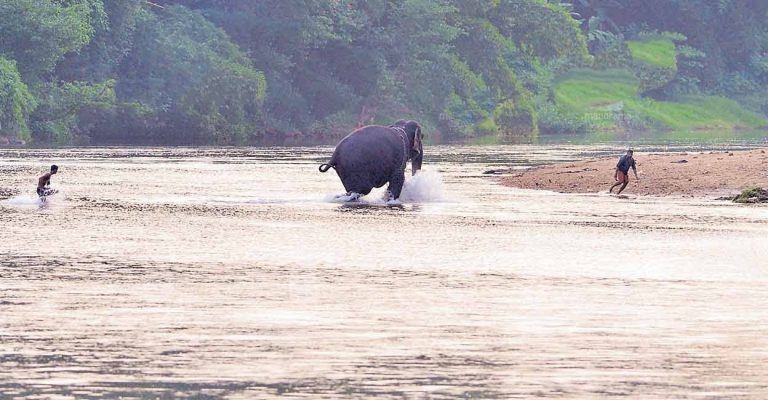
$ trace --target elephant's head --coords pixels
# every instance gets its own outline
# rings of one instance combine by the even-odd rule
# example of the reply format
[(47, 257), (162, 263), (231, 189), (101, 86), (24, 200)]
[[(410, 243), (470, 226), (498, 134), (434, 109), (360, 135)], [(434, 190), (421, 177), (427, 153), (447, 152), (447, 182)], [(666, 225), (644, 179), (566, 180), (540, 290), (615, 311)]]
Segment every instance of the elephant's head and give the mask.
[(398, 120), (392, 125), (402, 128), (405, 132), (408, 139), (409, 151), (409, 158), (412, 164), (412, 174), (414, 175), (421, 169), (423, 157), (423, 136), (420, 125), (414, 121)]

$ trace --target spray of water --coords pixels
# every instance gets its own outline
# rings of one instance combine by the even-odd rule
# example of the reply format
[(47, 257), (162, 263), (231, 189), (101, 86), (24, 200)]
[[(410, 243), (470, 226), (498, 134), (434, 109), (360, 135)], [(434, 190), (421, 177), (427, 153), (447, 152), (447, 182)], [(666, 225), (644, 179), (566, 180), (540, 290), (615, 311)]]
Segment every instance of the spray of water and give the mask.
[(0, 201), (0, 204), (7, 206), (21, 208), (46, 208), (60, 205), (65, 197), (62, 192), (59, 192), (55, 195), (49, 196), (43, 201), (40, 197), (35, 194), (23, 194), (12, 197), (2, 201)]
[[(423, 169), (413, 177), (406, 176), (406, 180), (399, 200), (389, 200), (386, 195), (385, 188), (375, 189), (369, 195), (359, 198), (358, 201), (364, 204), (381, 205), (395, 205), (405, 203), (418, 203), (441, 202), (446, 200), (442, 177), (437, 171)], [(346, 195), (326, 195), (323, 201), (330, 202), (345, 203), (356, 200)]]
[(433, 170), (422, 170), (415, 175), (406, 180), (400, 199), (405, 202), (412, 203), (417, 203), (440, 202), (445, 201), (446, 199), (442, 177), (440, 173)]

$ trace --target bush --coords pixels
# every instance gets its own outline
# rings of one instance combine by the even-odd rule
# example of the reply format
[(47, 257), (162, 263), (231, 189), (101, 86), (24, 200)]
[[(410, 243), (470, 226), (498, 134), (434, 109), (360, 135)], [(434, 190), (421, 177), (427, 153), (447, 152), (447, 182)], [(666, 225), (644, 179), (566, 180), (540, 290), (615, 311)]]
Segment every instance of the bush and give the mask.
[(499, 132), (499, 128), (495, 121), (491, 118), (487, 118), (476, 125), (475, 132), (477, 136), (482, 136), (495, 135)]
[(674, 80), (664, 88), (664, 96), (667, 98), (673, 98), (684, 95), (696, 94), (700, 93), (699, 86), (701, 82), (700, 75), (704, 67), (703, 60), (707, 57), (705, 53), (693, 47), (684, 45), (676, 45), (678, 70)]
[(635, 61), (633, 64), (633, 69), (637, 77), (640, 81), (640, 90), (641, 94), (646, 94), (655, 90), (662, 88), (672, 82), (677, 73), (677, 69), (652, 65), (642, 61)]
[(340, 111), (315, 122), (308, 127), (308, 131), (307, 133), (316, 139), (326, 138), (332, 141), (339, 140), (351, 132), (356, 126), (358, 116), (346, 111)]
[(114, 79), (99, 83), (79, 82), (49, 83), (37, 85), (35, 91), (41, 100), (39, 105), (30, 118), (34, 133), (35, 140), (54, 143), (61, 145), (83, 143), (82, 139), (90, 134), (93, 121), (88, 119), (94, 114), (93, 110), (108, 109), (114, 106), (116, 102), (114, 89), (115, 83)]
[(499, 133), (503, 136), (508, 137), (535, 137), (539, 134), (537, 115), (532, 102), (528, 101), (521, 102), (516, 105), (512, 100), (508, 100), (499, 104), (494, 111), (494, 121), (498, 128)]
[(761, 203), (768, 202), (768, 190), (758, 187), (752, 187), (744, 190), (732, 200), (735, 202), (738, 203)]
[(96, 110), (89, 116), (94, 126), (89, 137), (96, 143), (115, 144), (136, 144), (145, 143), (158, 144), (163, 142), (153, 140), (152, 133), (158, 131), (160, 125), (153, 109), (139, 103), (119, 103), (114, 107), (106, 109)]
[(612, 36), (613, 40), (606, 42), (601, 49), (595, 54), (594, 63), (594, 68), (599, 69), (605, 69), (624, 68), (630, 66), (632, 62), (632, 56), (626, 42), (619, 36)]
[(675, 43), (669, 38), (652, 36), (650, 38), (638, 41), (631, 41), (627, 43), (633, 60), (630, 65), (634, 71), (636, 76), (640, 79), (640, 89), (641, 93), (645, 93), (662, 88), (671, 82), (675, 77), (677, 73), (677, 67)]
[[(626, 41), (632, 60), (629, 65), (640, 80), (640, 94), (650, 94), (669, 85), (674, 81), (678, 74), (678, 60), (681, 51), (685, 62), (683, 66), (687, 69), (695, 66), (695, 62), (702, 54), (695, 49), (685, 46), (677, 46), (677, 44), (688, 39), (683, 35), (675, 32), (650, 32), (644, 31), (636, 34), (636, 40)], [(687, 56), (693, 57), (689, 61)]]
[[(477, 134), (481, 124), (482, 124), (490, 119), (490, 113), (484, 110), (484, 107), (492, 108), (492, 105), (480, 104), (472, 98), (463, 98), (454, 92), (451, 96), (447, 105), (440, 117), (439, 126), (443, 129), (461, 137), (471, 137)], [(486, 127), (496, 135), (495, 128), (488, 127), (486, 122)]]
[(541, 134), (582, 134), (588, 132), (591, 126), (590, 120), (583, 115), (579, 115), (572, 113), (568, 113), (555, 105), (550, 103), (540, 104), (538, 111), (538, 123)]

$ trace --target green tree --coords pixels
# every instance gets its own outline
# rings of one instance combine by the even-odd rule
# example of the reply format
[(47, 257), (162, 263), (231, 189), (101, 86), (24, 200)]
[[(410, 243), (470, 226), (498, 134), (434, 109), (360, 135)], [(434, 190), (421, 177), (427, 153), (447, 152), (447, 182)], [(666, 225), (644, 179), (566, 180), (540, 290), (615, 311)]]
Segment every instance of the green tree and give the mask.
[[(509, 133), (500, 122), (496, 116), (508, 115), (511, 107), (531, 103), (532, 93), (525, 84), (534, 90), (541, 90), (533, 79), (525, 81), (520, 76), (531, 77), (536, 67), (536, 60), (519, 51), (514, 41), (505, 36), (486, 18), (465, 19), (463, 25), (467, 33), (456, 40), (456, 47), (458, 52), (478, 78), (482, 78), (482, 84), (474, 79), (463, 80), (461, 92), (471, 93), (474, 102), (466, 102), (462, 109), (476, 109), (473, 104), (483, 108), (475, 112), (471, 127), (474, 131), (477, 124), (482, 124), (488, 119), (493, 120), (494, 133), (502, 131)], [(533, 133), (536, 122), (533, 115), (530, 115), (529, 133)], [(502, 105), (507, 112), (502, 113), (496, 109)], [(515, 130), (516, 134), (521, 132), (519, 123)], [(518, 110), (524, 113), (529, 111)]]
[(255, 67), (265, 73), (269, 86), (265, 107), (269, 129), (288, 131), (307, 128), (315, 122), (356, 107), (361, 94), (355, 88), (366, 71), (370, 72), (372, 65), (365, 62), (364, 51), (352, 41), (353, 32), (362, 25), (358, 9), (351, 0), (328, 1), (322, 0), (266, 0), (257, 2), (245, 0), (221, 1), (200, 0), (191, 2), (191, 6), (198, 8), (212, 21), (227, 31), (230, 37), (248, 53)]
[(499, 6), (490, 17), (494, 25), (506, 36), (517, 43), (523, 49), (530, 52), (544, 62), (559, 61), (569, 67), (584, 65), (589, 56), (586, 46), (586, 39), (580, 28), (578, 23), (571, 15), (568, 9), (558, 4), (551, 4), (544, 0), (501, 0)]
[(116, 102), (114, 90), (115, 80), (108, 80), (102, 83), (94, 84), (79, 81), (54, 83), (50, 82), (39, 84), (36, 89), (39, 94), (40, 103), (30, 117), (34, 140), (44, 143), (66, 144), (87, 142), (92, 132), (91, 115), (101, 110), (108, 109), (114, 106)]
[(704, 89), (716, 88), (730, 71), (749, 72), (750, 60), (754, 55), (764, 53), (768, 48), (768, 43), (765, 39), (768, 32), (768, 2), (757, 0), (722, 1), (702, 0), (650, 0), (641, 2), (629, 0), (591, 0), (588, 7), (584, 7), (582, 3), (576, 3), (578, 13), (585, 14), (598, 10), (631, 36), (641, 31), (678, 32), (687, 37), (687, 41), (681, 44), (702, 51), (705, 55), (702, 67), (697, 72)]
[(34, 109), (36, 105), (35, 100), (22, 80), (14, 61), (0, 57), (0, 134), (14, 134), (25, 140), (30, 139), (27, 121), (29, 115)]
[(157, 141), (196, 143), (243, 143), (249, 136), (256, 135), (263, 115), (261, 106), (265, 96), (266, 84), (263, 74), (252, 67), (250, 62), (224, 32), (206, 20), (201, 13), (179, 6), (170, 6), (158, 11), (141, 11), (138, 16), (132, 52), (123, 60), (118, 71), (121, 78), (116, 87), (118, 97), (121, 101), (136, 102), (152, 109), (159, 122), (153, 129)]
[(58, 63), (55, 71), (58, 78), (67, 81), (86, 81), (94, 83), (117, 78), (116, 69), (120, 63), (132, 50), (136, 19), (143, 3), (141, 0), (103, 0), (103, 7), (92, 7), (91, 18), (94, 28), (92, 40), (78, 52), (70, 52)]
[(365, 100), (368, 107), (381, 109), (379, 121), (386, 121), (403, 116), (420, 119), (434, 126), (439, 125), (441, 115), (450, 103), (457, 75), (457, 59), (453, 51), (453, 40), (461, 34), (461, 30), (450, 22), (458, 10), (446, 1), (414, 0), (403, 0), (396, 2), (387, 2), (379, 13), (369, 10), (372, 27), (366, 28), (360, 38), (362, 46), (379, 50), (384, 67), (376, 82), (376, 88)]
[(51, 72), (59, 60), (66, 54), (80, 49), (88, 43), (94, 31), (93, 20), (93, 9), (98, 9), (103, 5), (98, 0), (74, 0), (65, 2), (66, 6), (59, 1), (47, 0), (4, 0), (0, 5), (0, 54), (16, 61), (19, 71), (28, 83), (42, 79), (44, 74)]

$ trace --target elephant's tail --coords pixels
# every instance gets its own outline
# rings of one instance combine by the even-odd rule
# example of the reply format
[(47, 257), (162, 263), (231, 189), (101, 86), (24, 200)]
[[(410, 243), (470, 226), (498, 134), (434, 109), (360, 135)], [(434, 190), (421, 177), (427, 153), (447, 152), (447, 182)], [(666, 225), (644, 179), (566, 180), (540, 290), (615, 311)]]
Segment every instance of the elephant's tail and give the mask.
[(319, 167), (319, 171), (323, 173), (327, 172), (330, 168), (335, 168), (338, 163), (338, 155), (337, 151), (334, 151), (334, 152), (330, 159), (327, 163), (321, 164)]

